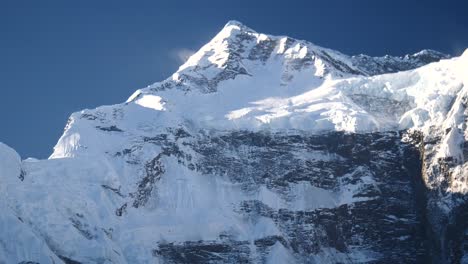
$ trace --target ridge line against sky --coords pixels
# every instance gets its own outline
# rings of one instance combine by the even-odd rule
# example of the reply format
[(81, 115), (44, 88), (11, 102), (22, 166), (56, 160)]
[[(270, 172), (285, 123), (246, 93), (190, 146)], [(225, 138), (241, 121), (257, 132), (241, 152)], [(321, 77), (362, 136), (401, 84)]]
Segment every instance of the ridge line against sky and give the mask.
[(25, 158), (31, 156), (41, 158), (47, 157), (63, 131), (68, 115), (77, 110), (122, 102), (136, 90), (166, 78), (175, 72), (184, 59), (211, 39), (230, 20), (238, 20), (258, 32), (276, 35), (286, 35), (351, 55), (362, 53), (374, 56), (409, 54), (424, 49), (432, 49), (458, 56), (468, 45), (468, 1), (461, 1), (351, 1), (254, 1), (181, 1), (174, 3), (167, 1), (140, 1), (136, 4), (125, 1), (84, 1), (76, 2), (52, 1), (19, 1), (0, 2), (0, 54), (2, 61), (0, 68), (1, 91), (4, 99), (0, 107), (0, 141), (12, 146)]

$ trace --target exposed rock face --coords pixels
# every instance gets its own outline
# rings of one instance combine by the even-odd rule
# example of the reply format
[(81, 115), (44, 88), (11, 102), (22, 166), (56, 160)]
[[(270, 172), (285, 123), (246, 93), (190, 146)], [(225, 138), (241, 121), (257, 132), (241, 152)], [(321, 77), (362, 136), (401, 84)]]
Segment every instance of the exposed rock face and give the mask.
[(443, 59), (447, 59), (450, 57), (447, 55), (436, 51), (430, 50), (424, 50), (417, 53), (410, 55), (406, 55), (403, 57), (394, 57), (390, 56), (378, 57), (372, 57), (365, 55), (360, 55), (352, 56), (351, 59), (354, 65), (361, 69), (362, 72), (369, 75), (375, 75), (410, 70), (415, 68), (420, 67), (433, 62), (437, 62)]
[[(417, 201), (416, 181), (421, 179), (421, 170), (418, 151), (414, 146), (402, 143), (399, 133), (348, 134), (332, 133), (323, 135), (254, 133), (245, 131), (217, 133), (211, 136), (199, 138), (194, 141), (185, 139), (180, 143), (189, 147), (196, 155), (195, 170), (205, 175), (226, 175), (231, 182), (237, 183), (245, 193), (265, 192), (278, 199), (249, 199), (233, 205), (233, 209), (251, 225), (262, 221), (272, 223), (278, 232), (265, 236), (260, 236), (253, 240), (236, 240), (237, 233), (223, 233), (217, 241), (190, 241), (179, 243), (160, 243), (154, 253), (170, 263), (180, 263), (189, 259), (197, 263), (220, 262), (248, 263), (265, 261), (275, 246), (282, 247), (298, 262), (365, 262), (388, 263), (397, 262), (403, 258), (408, 262), (415, 263), (428, 261), (430, 254), (425, 233), (424, 215), (420, 209), (425, 201)], [(283, 206), (277, 201), (282, 201), (290, 206)]]
[(135, 92), (126, 103), (73, 113), (49, 160), (21, 160), (14, 150), (0, 144), (0, 263), (353, 263), (468, 263), (468, 79), (468, 50), (462, 57), (449, 59), (445, 55), (427, 50), (413, 55), (375, 58), (361, 55), (351, 57), (304, 41), (261, 34), (233, 20), (211, 41), (189, 59), (171, 78)]
[[(411, 135), (412, 139), (409, 141), (418, 146), (422, 163), (421, 178), (416, 182), (418, 193), (418, 199), (425, 200), (421, 207), (425, 218), (424, 223), (427, 227), (426, 234), (432, 262), (437, 263), (464, 263), (468, 260), (467, 257), (468, 250), (467, 246), (468, 236), (468, 198), (466, 194), (450, 191), (453, 186), (458, 184), (455, 182), (467, 177), (466, 170), (466, 152), (463, 152), (464, 157), (436, 157), (437, 147), (450, 131), (446, 130), (443, 136), (437, 136), (435, 131), (433, 136), (425, 136), (420, 132), (416, 132)], [(460, 147), (464, 150), (467, 144), (465, 140)], [(468, 111), (465, 110), (465, 116), (467, 116)]]

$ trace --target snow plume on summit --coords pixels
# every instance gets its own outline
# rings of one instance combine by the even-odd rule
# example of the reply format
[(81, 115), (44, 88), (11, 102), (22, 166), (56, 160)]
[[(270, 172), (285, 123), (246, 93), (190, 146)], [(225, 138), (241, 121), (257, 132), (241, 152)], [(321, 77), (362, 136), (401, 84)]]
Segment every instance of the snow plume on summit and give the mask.
[(134, 92), (125, 103), (83, 110), (72, 114), (49, 160), (21, 160), (14, 150), (0, 143), (0, 205), (4, 214), (0, 217), (0, 263), (368, 263), (408, 262), (462, 263), (467, 261), (468, 151), (468, 82), (466, 78), (468, 53), (454, 59), (435, 51), (425, 50), (412, 55), (373, 57), (362, 55), (349, 56), (302, 40), (259, 33), (236, 21), (230, 21), (213, 39), (192, 55), (169, 78)]

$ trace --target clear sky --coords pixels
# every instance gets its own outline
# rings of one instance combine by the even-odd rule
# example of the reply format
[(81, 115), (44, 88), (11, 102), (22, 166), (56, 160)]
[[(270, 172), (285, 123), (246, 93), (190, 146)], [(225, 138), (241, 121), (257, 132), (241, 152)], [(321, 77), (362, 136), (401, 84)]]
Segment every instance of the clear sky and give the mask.
[(270, 1), (255, 0), (205, 1), (165, 1), (161, 0), (145, 1), (96, 0), (90, 1), (50, 1), (0, 0), (0, 140), (16, 149), (23, 158), (30, 157), (47, 158), (62, 132), (67, 119), (72, 112), (101, 105), (124, 102), (135, 90), (164, 79), (174, 72), (181, 63), (181, 56), (199, 48), (216, 34), (228, 20), (235, 19), (262, 33), (285, 35), (305, 40), (352, 55), (362, 53), (379, 56), (387, 54), (398, 55), (413, 53), (425, 48), (433, 49), (454, 55), (460, 54), (468, 45), (468, 0), (413, 1), (409, 0), (344, 0), (300, 1), (292, 0)]

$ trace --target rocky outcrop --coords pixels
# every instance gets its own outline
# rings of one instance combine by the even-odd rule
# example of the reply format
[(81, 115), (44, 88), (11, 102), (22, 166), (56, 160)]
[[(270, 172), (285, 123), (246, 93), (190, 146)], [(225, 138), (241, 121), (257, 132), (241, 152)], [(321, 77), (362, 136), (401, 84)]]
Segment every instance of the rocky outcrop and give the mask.
[[(160, 242), (153, 252), (156, 257), (161, 257), (169, 263), (251, 263), (264, 261), (276, 246), (283, 248), (298, 262), (322, 262), (331, 261), (390, 263), (404, 259), (411, 264), (429, 261), (431, 239), (426, 234), (428, 228), (424, 208), (424, 190), (417, 185), (421, 178), (421, 165), (419, 151), (415, 146), (401, 142), (400, 133), (349, 134), (340, 132), (316, 135), (299, 132), (287, 134), (279, 133), (239, 131), (219, 132), (200, 132), (193, 136), (185, 137), (174, 142), (167, 142), (168, 136), (156, 135), (152, 143), (158, 145), (184, 145), (186, 153), (192, 153), (193, 159), (184, 160), (180, 163), (207, 177), (211, 175), (226, 175), (229, 181), (239, 186), (246, 193), (270, 192), (270, 198), (250, 199), (243, 200), (233, 206), (233, 210), (244, 219), (243, 223), (248, 226), (260, 221), (269, 221), (279, 232), (249, 240), (237, 240), (239, 234), (226, 230), (214, 241)], [(188, 155), (178, 153), (179, 158)]]

